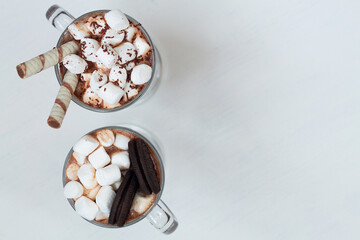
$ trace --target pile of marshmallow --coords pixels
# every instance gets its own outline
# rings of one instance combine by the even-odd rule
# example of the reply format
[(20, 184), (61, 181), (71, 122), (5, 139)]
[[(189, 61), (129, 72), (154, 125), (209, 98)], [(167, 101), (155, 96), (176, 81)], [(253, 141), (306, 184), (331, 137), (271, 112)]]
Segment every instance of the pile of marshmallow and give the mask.
[[(137, 32), (137, 28), (130, 24), (124, 13), (119, 10), (111, 10), (103, 16), (90, 17), (85, 24), (73, 23), (67, 28), (75, 39), (80, 41), (81, 57), (77, 55), (73, 54), (66, 56), (63, 60), (63, 64), (72, 74), (81, 74), (81, 80), (89, 82), (91, 90), (88, 90), (88, 95), (98, 95), (106, 103), (110, 105), (118, 104), (122, 97), (126, 94), (128, 99), (138, 94), (137, 88), (131, 88), (131, 85), (140, 85), (144, 84), (150, 80), (152, 73), (152, 68), (146, 64), (140, 64), (135, 66), (134, 59), (143, 57), (151, 48), (145, 39), (139, 34), (135, 35)], [(99, 70), (96, 70), (91, 73), (84, 73), (88, 65), (86, 61), (93, 62), (97, 65)], [(102, 36), (100, 43), (89, 36)], [(130, 71), (130, 81), (127, 82), (127, 71)], [(103, 72), (107, 72), (110, 68), (110, 73), (108, 76)]]
[[(96, 138), (89, 135), (84, 135), (73, 147), (73, 156), (76, 161), (68, 165), (66, 171), (66, 176), (70, 181), (65, 184), (64, 191), (64, 197), (75, 200), (75, 209), (77, 213), (87, 220), (93, 220), (100, 221), (108, 218), (116, 194), (115, 191), (119, 188), (122, 179), (121, 171), (125, 171), (130, 168), (130, 163), (128, 151), (128, 143), (130, 140), (128, 137), (118, 133), (115, 135), (111, 129), (103, 129), (96, 132)], [(154, 198), (154, 194), (146, 196), (140, 193), (137, 193), (133, 202), (132, 209), (138, 213), (141, 214), (149, 208)], [(114, 146), (119, 149), (109, 156), (104, 147), (109, 147)]]

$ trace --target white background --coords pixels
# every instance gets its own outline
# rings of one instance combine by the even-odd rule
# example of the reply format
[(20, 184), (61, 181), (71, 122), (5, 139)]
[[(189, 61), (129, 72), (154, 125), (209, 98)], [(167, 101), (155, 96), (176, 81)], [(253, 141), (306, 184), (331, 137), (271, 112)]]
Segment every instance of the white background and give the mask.
[[(58, 1), (60, 5), (76, 16), (92, 10), (119, 8), (141, 22), (166, 52), (170, 77), (163, 81), (158, 93), (145, 104), (119, 112), (107, 114), (90, 112), (72, 103), (61, 129), (56, 131), (47, 126), (46, 121), (59, 87), (52, 68), (26, 80), (20, 80), (15, 71), (16, 65), (52, 48), (60, 35), (45, 19), (46, 9), (55, 2), (35, 0), (28, 1), (6, 0), (0, 2), (1, 42), (0, 46), (1, 102), (0, 151), (0, 239), (272, 239), (276, 240), (311, 239), (359, 239), (360, 235), (360, 112), (360, 46), (360, 0), (288, 0), (192, 1), (140, 0), (124, 1), (114, 0)], [(180, 224), (178, 230), (169, 237), (158, 232), (145, 220), (126, 229), (103, 229), (87, 223), (72, 210), (62, 193), (61, 172), (66, 154), (79, 137), (91, 130), (102, 126), (119, 124), (125, 122), (136, 123), (154, 132), (163, 143), (166, 154), (166, 183), (163, 198), (176, 215)]]

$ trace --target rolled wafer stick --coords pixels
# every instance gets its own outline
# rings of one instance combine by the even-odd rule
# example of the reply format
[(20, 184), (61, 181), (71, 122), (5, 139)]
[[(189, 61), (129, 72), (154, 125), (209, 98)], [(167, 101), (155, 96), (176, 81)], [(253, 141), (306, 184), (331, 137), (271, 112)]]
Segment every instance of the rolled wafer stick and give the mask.
[(36, 57), (29, 60), (20, 64), (16, 67), (18, 74), (22, 79), (26, 78), (42, 71), (43, 70), (55, 65), (61, 61), (62, 61), (64, 57), (70, 54), (76, 53), (79, 49), (78, 44), (73, 40), (64, 44), (59, 47), (56, 47), (49, 51)]
[(53, 106), (48, 119), (47, 122), (50, 127), (55, 128), (60, 128), (71, 100), (76, 87), (78, 82), (78, 76), (74, 74), (69, 71), (67, 71), (64, 77)]

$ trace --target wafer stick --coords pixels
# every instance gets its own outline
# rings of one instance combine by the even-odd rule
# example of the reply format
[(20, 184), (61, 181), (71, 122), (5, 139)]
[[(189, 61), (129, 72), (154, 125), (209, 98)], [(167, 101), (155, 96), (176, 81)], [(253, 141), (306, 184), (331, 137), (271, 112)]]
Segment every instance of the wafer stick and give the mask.
[(62, 61), (64, 57), (70, 54), (77, 52), (79, 48), (78, 44), (74, 41), (71, 41), (64, 44), (59, 47), (56, 47), (49, 51), (36, 57), (29, 60), (20, 64), (16, 67), (18, 74), (22, 79), (26, 78), (42, 71), (43, 70), (55, 65), (61, 61)]
[(63, 79), (62, 85), (61, 85), (55, 101), (47, 121), (48, 125), (53, 128), (60, 128), (71, 100), (73, 94), (77, 85), (78, 81), (78, 76), (74, 74), (69, 71), (67, 71)]

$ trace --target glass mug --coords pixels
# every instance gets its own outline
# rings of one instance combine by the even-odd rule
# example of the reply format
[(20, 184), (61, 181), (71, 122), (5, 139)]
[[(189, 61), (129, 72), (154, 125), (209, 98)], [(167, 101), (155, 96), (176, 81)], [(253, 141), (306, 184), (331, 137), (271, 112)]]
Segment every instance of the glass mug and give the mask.
[[(87, 133), (86, 135), (97, 131), (101, 129), (119, 129), (128, 132), (137, 136), (143, 139), (155, 154), (158, 160), (160, 166), (161, 180), (160, 185), (161, 189), (151, 207), (143, 214), (137, 218), (129, 222), (125, 223), (124, 227), (132, 225), (140, 221), (146, 217), (153, 226), (165, 234), (169, 234), (175, 231), (178, 225), (177, 219), (171, 211), (164, 202), (160, 199), (164, 188), (165, 175), (163, 161), (164, 159), (160, 147), (159, 143), (155, 137), (151, 134), (145, 130), (137, 126), (131, 125), (125, 125), (121, 126), (111, 126), (99, 128)], [(67, 156), (64, 164), (62, 176), (63, 186), (65, 186), (66, 182), (66, 171), (67, 165), (73, 153), (73, 149), (71, 149)], [(110, 228), (121, 228), (115, 225), (109, 225), (101, 223), (94, 221), (85, 220), (93, 224), (101, 227)], [(74, 203), (72, 199), (68, 199), (68, 201), (75, 211)]]
[[(112, 112), (121, 110), (126, 108), (135, 103), (138, 104), (144, 102), (151, 96), (155, 93), (159, 86), (160, 81), (163, 74), (162, 61), (158, 50), (153, 43), (149, 35), (143, 27), (140, 25), (137, 27), (143, 32), (150, 44), (151, 49), (153, 49), (152, 54), (152, 75), (150, 79), (142, 90), (134, 99), (127, 103), (118, 107), (107, 109), (93, 107), (82, 102), (81, 100), (74, 96), (72, 98), (73, 101), (80, 106), (86, 109), (97, 112)], [(75, 18), (69, 13), (65, 10), (57, 5), (53, 5), (48, 9), (46, 13), (46, 17), (53, 26), (62, 33), (57, 43), (57, 47), (60, 46), (64, 36), (67, 31), (67, 28), (70, 24), (87, 15), (98, 12), (106, 12), (110, 10), (100, 10), (89, 12), (77, 18)], [(58, 64), (54, 66), (57, 79), (60, 85), (62, 82), (62, 80)], [(128, 19), (135, 24), (139, 24), (136, 20), (129, 16), (125, 14)]]

